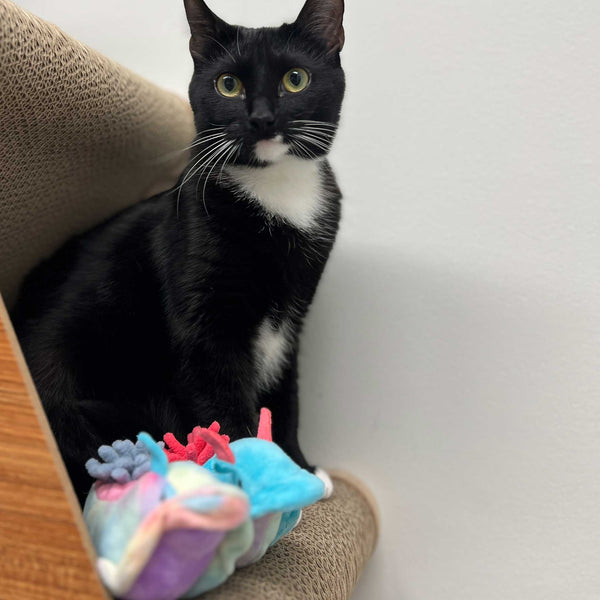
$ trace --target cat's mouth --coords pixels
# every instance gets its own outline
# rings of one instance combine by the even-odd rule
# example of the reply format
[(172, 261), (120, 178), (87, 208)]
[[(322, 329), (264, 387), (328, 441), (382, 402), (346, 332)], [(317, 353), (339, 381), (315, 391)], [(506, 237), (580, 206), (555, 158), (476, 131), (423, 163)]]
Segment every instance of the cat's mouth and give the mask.
[(272, 163), (277, 162), (287, 154), (289, 150), (289, 145), (284, 142), (281, 133), (273, 137), (257, 141), (254, 147), (254, 153), (257, 159), (263, 162)]

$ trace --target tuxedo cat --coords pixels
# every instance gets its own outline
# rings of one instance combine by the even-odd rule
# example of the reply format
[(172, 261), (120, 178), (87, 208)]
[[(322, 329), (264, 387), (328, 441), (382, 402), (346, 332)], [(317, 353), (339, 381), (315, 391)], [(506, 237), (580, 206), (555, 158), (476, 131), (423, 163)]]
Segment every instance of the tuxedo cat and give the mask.
[(274, 439), (300, 466), (312, 470), (298, 445), (297, 357), (299, 333), (335, 239), (340, 215), (340, 193), (326, 158), (336, 132), (345, 86), (339, 55), (343, 45), (343, 0), (308, 0), (294, 23), (275, 28), (252, 29), (229, 25), (214, 14), (202, 0), (185, 0), (194, 70), (189, 90), (197, 131), (189, 165), (174, 189), (131, 207), (88, 232), (73, 239), (31, 273), (24, 284), (13, 317), (23, 350), (78, 496), (83, 500), (91, 483), (83, 464), (102, 444), (129, 437), (144, 429), (158, 439), (169, 430), (181, 440), (196, 425), (208, 426), (215, 419), (232, 439), (255, 435), (260, 406), (272, 409)]

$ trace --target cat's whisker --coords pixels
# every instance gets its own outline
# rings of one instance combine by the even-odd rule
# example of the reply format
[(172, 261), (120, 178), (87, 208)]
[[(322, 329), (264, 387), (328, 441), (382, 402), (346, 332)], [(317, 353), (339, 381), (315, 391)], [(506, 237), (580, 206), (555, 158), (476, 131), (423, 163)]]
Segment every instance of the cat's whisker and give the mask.
[(316, 125), (326, 128), (338, 129), (338, 124), (330, 123), (325, 121), (309, 120), (292, 120), (289, 124), (302, 124), (307, 126)]
[(290, 135), (290, 148), (294, 156), (299, 156), (297, 157), (303, 158), (303, 156), (301, 152), (299, 147), (294, 139)]
[(202, 150), (203, 154), (199, 158), (197, 153), (190, 161), (198, 159), (191, 168), (190, 167), (187, 173), (184, 177), (180, 186), (176, 189), (180, 190), (193, 174), (191, 176), (190, 174), (193, 170), (206, 156), (210, 151), (222, 143), (222, 139), (220, 138), (217, 140), (211, 141), (210, 145)]
[(321, 126), (316, 124), (298, 123), (292, 123), (291, 126), (297, 128), (309, 130), (317, 130), (326, 132), (333, 135), (337, 132), (337, 128), (333, 128)]
[(322, 123), (326, 124), (335, 125), (335, 124), (331, 122), (318, 119), (295, 119), (292, 121), (297, 122), (303, 122), (318, 123), (322, 124)]
[(290, 128), (290, 130), (297, 132), (300, 134), (312, 136), (326, 142), (332, 142), (335, 137), (335, 133), (330, 132), (326, 131), (321, 131), (316, 129), (302, 128)]
[(231, 141), (224, 143), (212, 151), (194, 173), (195, 177), (197, 174), (197, 179), (195, 191), (196, 197), (198, 193), (198, 188), (204, 174), (208, 168), (216, 164), (217, 164), (218, 157), (230, 147)]
[(203, 136), (199, 139), (198, 140), (194, 145), (199, 145), (206, 141), (219, 137), (223, 137), (225, 136), (225, 132), (216, 132), (218, 133), (213, 133), (209, 135)]
[(224, 139), (226, 135), (224, 131), (220, 133), (212, 134), (203, 138), (199, 140), (190, 147), (192, 148), (201, 146), (204, 144), (212, 141), (218, 139)]
[(178, 188), (176, 188), (178, 192), (177, 199), (176, 213), (179, 217), (179, 206), (182, 188), (202, 167), (202, 163), (206, 158), (211, 156), (213, 152), (218, 151), (224, 142), (223, 140), (219, 139), (219, 140), (212, 142), (209, 148), (205, 148), (202, 155), (187, 172)]
[[(224, 137), (221, 135), (217, 136), (212, 136), (208, 138), (204, 138), (195, 142), (189, 146), (181, 150), (180, 152), (187, 150), (193, 150), (194, 148), (198, 148), (202, 146), (204, 144), (217, 139), (217, 137)], [(191, 162), (195, 159), (195, 155), (192, 154), (189, 162)]]
[[(208, 136), (200, 135), (202, 136), (196, 136), (194, 140), (189, 146), (175, 150), (171, 152), (162, 155), (154, 159), (153, 163), (161, 163), (170, 160), (179, 155), (189, 150), (199, 146), (203, 144), (203, 143), (220, 135), (225, 135), (223, 134), (212, 134)], [(215, 129), (219, 129), (224, 130), (224, 127), (217, 128), (213, 128), (204, 131), (211, 131)], [(192, 161), (193, 156), (188, 163)]]
[(234, 142), (233, 139), (225, 142), (211, 152), (202, 165), (198, 169), (196, 172), (199, 173), (199, 179), (201, 179), (203, 175), (207, 168), (214, 164), (217, 156), (224, 150), (228, 149)]
[(301, 134), (307, 135), (311, 135), (318, 138), (325, 142), (331, 143), (336, 135), (328, 132), (323, 132), (316, 130), (311, 130), (303, 128), (288, 128), (292, 131), (297, 132)]
[(307, 148), (307, 151), (309, 155), (310, 155), (312, 159), (317, 160), (318, 158), (317, 154), (312, 149), (305, 147), (307, 146), (303, 143), (299, 142), (297, 143), (301, 143), (303, 147)]
[(289, 127), (290, 131), (294, 132), (293, 135), (305, 136), (305, 141), (309, 141), (319, 146), (324, 150), (328, 150), (333, 142), (336, 132), (333, 130), (325, 130), (315, 126), (302, 126), (298, 127)]
[[(228, 152), (228, 146), (213, 160), (215, 161), (213, 165), (205, 178), (202, 195), (203, 205), (207, 216), (209, 215), (206, 204), (205, 196), (207, 184), (214, 169), (217, 165), (219, 160)], [(232, 140), (230, 143), (231, 144), (235, 143)]]
[(294, 136), (292, 140), (292, 144), (294, 144), (300, 152), (300, 157), (303, 158), (315, 159), (318, 157), (312, 152)]
[(224, 127), (226, 126), (213, 124), (211, 123), (213, 126), (214, 127), (203, 129), (201, 133), (201, 134), (212, 131), (217, 130), (222, 130), (226, 128)]
[[(204, 173), (209, 166), (215, 164), (215, 159), (219, 153), (223, 152), (223, 146), (221, 146), (214, 151), (212, 153), (205, 162), (198, 170), (199, 172), (196, 184), (195, 193), (196, 200), (198, 195), (198, 188), (201, 181)], [(209, 216), (205, 200), (204, 193), (203, 195), (203, 202), (205, 213)]]
[(318, 157), (317, 156), (312, 150), (308, 149), (302, 144), (301, 145), (305, 150), (306, 153), (311, 160), (317, 160)]
[(234, 156), (231, 161), (233, 164), (238, 159), (244, 144), (242, 140), (240, 140), (237, 147), (237, 150)]
[(234, 147), (229, 155), (225, 159), (222, 166), (217, 180), (217, 184), (220, 184), (222, 182), (222, 178), (225, 173), (225, 167), (229, 164), (233, 163), (236, 159), (239, 154), (241, 148), (242, 142), (241, 142), (236, 146)]
[(331, 136), (335, 135), (337, 131), (319, 127), (318, 126), (300, 125), (292, 126), (291, 125), (290, 129), (294, 129), (308, 131), (318, 131)]
[(328, 124), (324, 122), (303, 122), (293, 121), (289, 124), (297, 127), (316, 128), (324, 130), (336, 131), (338, 128), (336, 125)]
[(293, 156), (297, 157), (302, 158), (300, 154), (299, 154), (295, 145), (292, 141), (290, 144), (290, 154)]
[(217, 131), (223, 131), (225, 128), (225, 126), (216, 126), (208, 128), (202, 130), (202, 131), (197, 134), (197, 137), (202, 137), (206, 135), (207, 133), (211, 133)]
[(199, 149), (193, 159), (194, 161), (198, 156), (198, 155), (204, 152), (217, 143), (221, 142), (226, 140), (226, 135), (223, 131), (223, 133), (215, 134), (207, 138), (202, 140), (202, 143), (198, 144), (197, 147), (201, 147), (204, 143), (208, 144), (203, 148)]
[(311, 139), (317, 142), (329, 147), (333, 141), (332, 138), (326, 138), (316, 133), (313, 133), (304, 131), (299, 133), (295, 135), (297, 135), (306, 137)]
[(204, 140), (209, 139), (217, 135), (222, 135), (226, 127), (220, 126), (218, 127), (214, 127), (206, 129), (197, 135), (190, 147), (192, 147), (200, 143)]
[(225, 168), (228, 162), (233, 156), (241, 147), (242, 142), (240, 142), (236, 145), (234, 145), (230, 152), (225, 158), (222, 165), (221, 169), (217, 178), (217, 183), (218, 185), (221, 181), (222, 176)]
[(294, 136), (290, 133), (290, 146), (292, 150), (293, 155), (301, 158), (305, 158), (309, 157), (306, 149), (302, 150), (299, 144), (294, 138)]
[(295, 138), (312, 144), (318, 148), (322, 150), (327, 152), (331, 148), (324, 143), (311, 136), (300, 134), (295, 134)]
[[(199, 142), (192, 144), (191, 148), (200, 146), (205, 141), (211, 141), (209, 147), (203, 149), (201, 152), (203, 152), (213, 146), (217, 139), (221, 139), (225, 134), (219, 136), (213, 140), (202, 140)], [(197, 153), (191, 157), (188, 163), (188, 165), (194, 161), (198, 160), (198, 153)], [(196, 162), (193, 166), (188, 169), (187, 174), (199, 163)], [(181, 185), (185, 184), (185, 175), (184, 180)], [(175, 191), (180, 188), (176, 188), (171, 192)]]
[(243, 146), (243, 142), (241, 139), (236, 146), (236, 151), (232, 158), (231, 159), (231, 163), (235, 162), (239, 156), (240, 153)]

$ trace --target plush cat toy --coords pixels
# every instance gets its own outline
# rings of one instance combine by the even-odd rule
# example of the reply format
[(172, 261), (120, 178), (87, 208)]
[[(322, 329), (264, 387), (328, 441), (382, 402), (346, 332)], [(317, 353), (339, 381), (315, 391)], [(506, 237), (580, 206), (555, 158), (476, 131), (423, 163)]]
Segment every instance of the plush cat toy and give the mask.
[(128, 440), (101, 447), (98, 453), (103, 462), (91, 458), (85, 466), (96, 480), (90, 491), (84, 509), (84, 517), (98, 556), (97, 566), (101, 579), (112, 594), (125, 600), (171, 600), (194, 597), (223, 583), (235, 570), (259, 560), (269, 547), (294, 528), (300, 519), (302, 508), (324, 497), (325, 487), (320, 479), (297, 466), (271, 439), (270, 412), (262, 409), (257, 438), (245, 438), (229, 444), (229, 437), (220, 434), (218, 422), (206, 429), (197, 427), (188, 436), (186, 447), (169, 434), (164, 435), (164, 444), (155, 442), (147, 433), (140, 433), (136, 444)]

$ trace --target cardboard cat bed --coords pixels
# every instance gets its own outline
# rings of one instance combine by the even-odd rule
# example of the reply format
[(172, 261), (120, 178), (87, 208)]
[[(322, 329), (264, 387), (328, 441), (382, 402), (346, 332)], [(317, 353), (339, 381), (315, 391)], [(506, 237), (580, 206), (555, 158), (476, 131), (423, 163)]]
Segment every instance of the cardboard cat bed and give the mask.
[[(24, 275), (43, 257), (51, 253), (74, 233), (81, 232), (132, 203), (171, 187), (188, 159), (179, 149), (187, 147), (195, 134), (188, 103), (160, 89), (65, 35), (60, 30), (5, 0), (0, 0), (0, 292), (9, 307)], [(107, 598), (93, 567), (94, 553), (58, 451), (11, 326), (4, 304), (0, 302), (0, 542), (4, 554), (0, 566), (0, 589), (7, 598)], [(202, 596), (209, 599), (347, 599), (374, 548), (377, 536), (375, 506), (367, 490), (348, 475), (334, 473), (335, 497), (306, 509), (301, 525), (278, 543), (259, 563), (239, 571), (223, 586)]]

